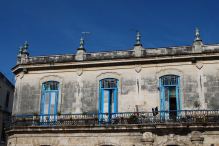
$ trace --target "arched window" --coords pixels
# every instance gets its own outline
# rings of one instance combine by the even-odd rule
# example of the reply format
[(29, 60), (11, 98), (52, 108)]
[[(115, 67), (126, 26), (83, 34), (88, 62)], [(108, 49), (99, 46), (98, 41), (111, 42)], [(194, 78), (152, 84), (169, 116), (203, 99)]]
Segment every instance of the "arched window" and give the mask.
[(113, 113), (117, 113), (118, 111), (118, 79), (112, 78), (106, 78), (99, 81), (99, 105), (98, 109), (99, 115), (100, 120), (104, 120), (110, 122), (112, 117)]
[(179, 94), (180, 90), (180, 77), (176, 75), (165, 75), (161, 77), (160, 78), (160, 110), (163, 111), (168, 111), (165, 113), (168, 113), (169, 117), (172, 118), (176, 117), (178, 112), (177, 111), (181, 109), (180, 102), (180, 98)]
[(59, 92), (59, 82), (55, 81), (47, 81), (42, 84), (41, 103), (41, 112), (40, 110), (41, 115), (42, 115), (46, 116), (50, 118), (50, 120), (53, 119), (55, 119), (56, 113), (57, 115), (58, 108)]

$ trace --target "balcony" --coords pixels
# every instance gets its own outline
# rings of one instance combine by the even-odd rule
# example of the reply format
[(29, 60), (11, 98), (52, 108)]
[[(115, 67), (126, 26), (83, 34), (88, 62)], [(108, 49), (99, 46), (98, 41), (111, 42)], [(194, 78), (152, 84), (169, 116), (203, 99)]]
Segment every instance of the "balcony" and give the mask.
[(168, 111), (146, 112), (135, 112), (113, 113), (109, 114), (107, 113), (91, 114), (93, 113), (81, 114), (71, 114), (49, 115), (19, 115), (11, 117), (9, 124), (11, 129), (15, 128), (20, 127), (20, 128), (25, 127), (65, 127), (71, 126), (75, 127), (86, 126), (91, 127), (118, 126), (126, 125), (131, 126), (135, 125), (150, 126), (166, 125), (167, 126), (171, 125), (180, 126), (186, 125), (187, 126), (200, 126), (219, 125), (219, 110), (181, 110), (179, 111)]

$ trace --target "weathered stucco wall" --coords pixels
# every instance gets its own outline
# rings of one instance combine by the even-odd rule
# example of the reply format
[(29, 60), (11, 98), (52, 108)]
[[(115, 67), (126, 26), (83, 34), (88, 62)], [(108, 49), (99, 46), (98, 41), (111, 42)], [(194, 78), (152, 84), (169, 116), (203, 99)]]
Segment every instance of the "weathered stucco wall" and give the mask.
[(39, 112), (40, 108), (41, 92), (41, 84), (45, 81), (54, 80), (60, 82), (61, 88), (59, 107), (59, 112), (64, 113), (97, 112), (98, 107), (99, 81), (101, 78), (110, 77), (116, 77), (119, 81), (118, 98), (119, 112), (126, 112), (130, 111), (132, 112), (136, 110), (136, 106), (138, 106), (138, 110), (149, 111), (154, 107), (160, 106), (160, 101), (159, 78), (164, 75), (172, 74), (180, 76), (180, 102), (182, 109), (218, 109), (219, 107), (218, 102), (213, 102), (218, 100), (219, 90), (219, 69), (218, 62), (214, 61), (203, 61), (194, 63), (190, 62), (167, 63), (159, 64), (145, 64), (121, 66), (97, 67), (78, 69), (67, 69), (43, 71), (30, 71), (26, 74), (22, 73), (18, 74), (16, 80), (16, 98), (15, 98), (13, 114), (19, 114)]
[(40, 146), (44, 145), (55, 146), (107, 146), (161, 146), (170, 146), (174, 145), (181, 146), (212, 146), (212, 145), (216, 146), (219, 144), (218, 140), (219, 136), (218, 132), (207, 131), (203, 132), (195, 131), (191, 131), (187, 133), (184, 130), (185, 134), (165, 134), (160, 132), (156, 133), (150, 132), (132, 132), (126, 133), (128, 132), (121, 133), (117, 132), (111, 133), (103, 133), (105, 132), (99, 133), (67, 133), (51, 134), (47, 133), (41, 134), (15, 134), (9, 138), (8, 142), (8, 146)]
[[(100, 146), (104, 145), (123, 146), (131, 146), (136, 145), (140, 146), (141, 142), (140, 143), (141, 135), (143, 134), (137, 133), (88, 133), (75, 133), (71, 134), (44, 134), (40, 135), (36, 134), (24, 134), (16, 135), (12, 136), (8, 142), (8, 146), (26, 146), (24, 145), (33, 146), (47, 145), (56, 146)], [(45, 137), (47, 138), (42, 138)]]
[(211, 64), (207, 66), (205, 66), (204, 87), (205, 99), (205, 101), (209, 109), (218, 109), (219, 105), (219, 66), (217, 65)]

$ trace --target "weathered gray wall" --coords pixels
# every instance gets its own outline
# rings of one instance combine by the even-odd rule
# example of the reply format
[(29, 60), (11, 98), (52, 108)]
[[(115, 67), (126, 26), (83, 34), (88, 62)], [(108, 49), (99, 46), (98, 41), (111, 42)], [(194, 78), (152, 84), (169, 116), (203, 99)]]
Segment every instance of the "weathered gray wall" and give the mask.
[(194, 101), (198, 101), (199, 99), (199, 95), (197, 90), (198, 86), (197, 84), (198, 84), (196, 79), (194, 79), (193, 75), (189, 76), (188, 74), (187, 76), (185, 76), (183, 83), (184, 81), (184, 87), (183, 91), (184, 95), (184, 106), (188, 108), (193, 108), (194, 106)]
[[(180, 100), (182, 109), (218, 109), (219, 105), (217, 101), (219, 100), (219, 75), (218, 71), (219, 69), (218, 62), (214, 61), (203, 61), (195, 63), (186, 62), (155, 64), (147, 64), (123, 66), (97, 67), (90, 68), (61, 70), (40, 71), (33, 71), (26, 74), (21, 73), (17, 75), (16, 86), (16, 95), (13, 114), (18, 114), (39, 112), (40, 108), (41, 90), (41, 85), (43, 81), (52, 80), (58, 80), (61, 84), (61, 92), (60, 94), (61, 98), (59, 102), (59, 110), (62, 113), (72, 113), (93, 112), (97, 112), (98, 106), (98, 97), (99, 87), (98, 82), (101, 78), (108, 77), (116, 77), (119, 81), (118, 101), (119, 107), (119, 112), (127, 112), (135, 111), (138, 105), (139, 110), (150, 111), (152, 107), (160, 106), (160, 102), (159, 79), (162, 75), (173, 74), (180, 76)], [(201, 106), (196, 107), (194, 102), (198, 102)]]
[(213, 65), (211, 65), (205, 68), (209, 71), (207, 72), (206, 73), (204, 86), (205, 90), (205, 100), (207, 104), (209, 109), (218, 109), (219, 107), (219, 71), (218, 66), (216, 67)]
[(92, 112), (97, 113), (98, 93), (97, 94), (98, 88), (98, 86), (95, 80), (93, 82), (88, 80), (84, 80), (86, 81), (83, 81), (83, 88), (81, 89), (82, 95), (82, 100), (81, 98), (82, 106), (82, 110), (80, 111), (85, 112)]
[(62, 99), (62, 103), (61, 108), (62, 106), (61, 112), (67, 114), (72, 113), (72, 109), (74, 112), (76, 109), (76, 107), (71, 105), (76, 102), (76, 100), (78, 87), (79, 86), (77, 82), (75, 81), (67, 81), (63, 86), (62, 91), (64, 94), (63, 98)]
[(211, 109), (218, 109), (219, 105), (219, 78), (218, 78), (219, 76), (213, 75), (210, 75), (206, 76), (206, 78), (205, 87), (207, 91), (205, 94), (207, 104), (208, 102), (208, 107)]

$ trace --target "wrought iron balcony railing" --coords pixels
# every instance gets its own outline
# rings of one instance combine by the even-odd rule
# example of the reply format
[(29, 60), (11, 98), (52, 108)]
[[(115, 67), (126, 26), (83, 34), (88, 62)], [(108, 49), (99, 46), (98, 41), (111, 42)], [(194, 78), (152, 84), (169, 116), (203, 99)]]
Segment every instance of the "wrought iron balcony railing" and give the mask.
[(116, 125), (126, 125), (137, 124), (141, 125), (160, 124), (189, 124), (219, 124), (219, 110), (182, 110), (178, 111), (169, 111), (147, 112), (135, 112), (113, 113), (110, 114), (108, 113), (90, 114), (91, 113), (85, 114), (72, 114), (50, 115), (22, 115), (12, 116), (10, 122), (10, 126), (11, 128), (15, 127), (30, 126), (83, 126), (93, 126)]

